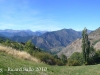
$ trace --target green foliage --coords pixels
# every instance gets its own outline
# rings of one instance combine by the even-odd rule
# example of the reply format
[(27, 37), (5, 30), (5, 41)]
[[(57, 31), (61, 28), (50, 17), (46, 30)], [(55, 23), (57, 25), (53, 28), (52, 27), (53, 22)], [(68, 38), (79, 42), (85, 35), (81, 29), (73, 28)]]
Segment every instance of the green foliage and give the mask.
[(67, 63), (67, 58), (63, 53), (60, 58), (64, 65)]
[(29, 53), (32, 54), (34, 52), (32, 51), (36, 49), (34, 45), (32, 44), (31, 40), (30, 40), (26, 42), (25, 45), (24, 50)]
[(96, 51), (92, 45), (90, 48), (89, 60), (88, 64), (95, 64), (96, 62), (95, 63), (96, 55)]
[(89, 59), (90, 47), (90, 42), (88, 38), (87, 29), (85, 27), (82, 33), (82, 48), (83, 54), (84, 64), (87, 63), (88, 64), (89, 63)]
[(18, 50), (23, 50), (24, 49), (23, 45), (19, 44), (21, 43), (13, 42), (12, 47), (13, 48), (17, 49)]
[[(59, 59), (58, 55), (54, 55), (53, 57), (55, 58), (55, 61), (56, 61), (56, 65), (58, 65), (58, 66), (63, 66), (63, 65), (66, 65), (66, 62), (65, 61), (68, 59), (64, 59), (66, 56), (64, 56), (64, 58), (63, 57), (60, 57)], [(64, 62), (65, 62), (65, 63)]]
[(8, 39), (4, 37), (0, 37), (0, 43), (2, 43), (6, 41)]
[(31, 40), (28, 41), (24, 44), (19, 43), (11, 41), (12, 40), (7, 40), (4, 42), (2, 42), (3, 45), (12, 47), (13, 48), (19, 50), (23, 50), (34, 56), (38, 58), (43, 62), (50, 65), (61, 65), (59, 66), (63, 65), (65, 64), (60, 60), (61, 59), (56, 58), (50, 54), (46, 52), (45, 52), (39, 48), (37, 48), (32, 44)]
[(80, 64), (80, 62), (76, 60), (69, 59), (68, 61), (68, 65), (71, 66), (79, 66)]
[(74, 52), (70, 57), (68, 60), (68, 65), (71, 66), (78, 66), (83, 64), (83, 60), (82, 53), (76, 52)]
[(60, 66), (64, 66), (65, 65), (61, 60), (57, 59), (55, 59), (56, 63), (56, 65)]
[(54, 55), (54, 58), (59, 59), (58, 55)]
[(55, 65), (56, 63), (54, 57), (48, 53), (42, 52), (38, 52), (33, 55), (38, 58), (43, 62), (50, 65)]
[(76, 52), (72, 54), (68, 60), (68, 63), (66, 63), (70, 66), (77, 66), (82, 65), (84, 64), (82, 63), (86, 64), (91, 65), (100, 63), (100, 50), (96, 51), (92, 45), (90, 48), (90, 51), (89, 55), (88, 64), (87, 62), (83, 63), (85, 62), (84, 61), (82, 53)]
[(98, 50), (98, 52), (97, 50), (94, 58), (96, 63), (100, 63), (100, 50)]
[[(2, 67), (3, 71), (4, 72), (0, 72), (0, 75), (100, 75), (100, 64), (96, 65), (82, 66), (69, 66), (71, 67), (67, 66), (55, 66), (47, 65), (43, 63), (35, 62), (27, 60), (20, 59), (16, 57), (14, 57), (11, 55), (6, 54), (8, 53), (0, 52), (0, 70)], [(28, 71), (30, 72), (26, 71), (15, 71), (17, 72), (13, 71), (15, 72), (11, 71), (8, 71), (8, 67), (10, 67), (14, 69), (17, 68), (25, 67), (26, 68), (30, 68), (28, 67), (34, 68), (34, 71)], [(48, 71), (41, 71), (43, 70), (37, 71), (35, 70), (39, 68), (39, 69), (43, 67), (44, 69), (46, 66), (47, 70)]]
[[(83, 35), (82, 42), (82, 46), (83, 54), (84, 64), (94, 64), (98, 62), (97, 59), (98, 61), (99, 55), (97, 52), (96, 54), (96, 50), (92, 47), (94, 46), (90, 46), (90, 42), (89, 42), (87, 33), (87, 29), (86, 28), (83, 30), (82, 37)], [(100, 39), (98, 40), (97, 40), (91, 45), (95, 45), (99, 40), (100, 42)]]
[(57, 55), (54, 56), (48, 53), (44, 52), (38, 52), (34, 51), (33, 54), (33, 56), (37, 57), (39, 59), (43, 62), (50, 65), (56, 65), (61, 66), (65, 64), (59, 59)]
[(2, 44), (6, 46), (11, 47), (18, 50), (23, 50), (24, 48), (22, 44), (15, 42), (12, 41), (7, 39), (4, 43), (3, 41)]
[(7, 46), (11, 46), (11, 41), (7, 39), (5, 42), (6, 47)]

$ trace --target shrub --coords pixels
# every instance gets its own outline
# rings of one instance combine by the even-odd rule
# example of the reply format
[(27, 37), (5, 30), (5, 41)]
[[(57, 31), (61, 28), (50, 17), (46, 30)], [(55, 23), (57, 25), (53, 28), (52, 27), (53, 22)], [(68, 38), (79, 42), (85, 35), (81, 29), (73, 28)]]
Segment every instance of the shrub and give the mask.
[(43, 62), (50, 65), (55, 65), (56, 63), (56, 62), (53, 56), (48, 53), (42, 52), (38, 52), (34, 54), (33, 52), (33, 54), (34, 56), (38, 58)]
[(25, 44), (24, 50), (32, 55), (33, 51), (34, 49), (35, 51), (35, 47), (32, 43), (30, 39), (29, 42), (28, 40)]
[(87, 61), (89, 61), (88, 65), (95, 64), (96, 55), (96, 51), (92, 45), (90, 48), (89, 60)]
[(64, 66), (67, 62), (67, 58), (63, 53), (60, 58), (60, 60), (63, 62)]
[(68, 65), (71, 66), (79, 66), (80, 64), (81, 63), (77, 60), (75, 60), (69, 59), (68, 61)]
[(76, 52), (74, 52), (70, 57), (68, 60), (68, 65), (73, 66), (78, 66), (83, 64), (83, 60), (82, 53)]
[(55, 59), (56, 63), (56, 65), (61, 66), (65, 65), (61, 60), (57, 59)]
[(96, 51), (96, 54), (94, 58), (95, 62), (96, 63), (100, 63), (100, 50)]

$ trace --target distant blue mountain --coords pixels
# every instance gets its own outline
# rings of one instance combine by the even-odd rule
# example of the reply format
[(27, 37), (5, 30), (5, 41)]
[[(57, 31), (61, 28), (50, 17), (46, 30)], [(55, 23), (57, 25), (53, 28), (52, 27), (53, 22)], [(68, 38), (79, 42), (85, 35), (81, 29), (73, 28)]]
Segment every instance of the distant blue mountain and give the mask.
[(49, 32), (47, 32), (41, 35), (37, 36), (28, 36), (24, 37), (20, 36), (15, 36), (10, 39), (18, 42), (25, 42), (29, 40), (30, 39), (31, 39), (34, 45), (43, 49), (48, 50), (59, 47), (65, 47), (72, 42), (78, 38), (81, 38), (82, 34), (82, 32), (79, 32), (72, 29), (63, 29), (61, 30)]
[(19, 36), (23, 37), (28, 36), (39, 36), (45, 33), (47, 31), (38, 31), (34, 32), (30, 30), (14, 30), (10, 29), (6, 29), (4, 30), (0, 30), (0, 34), (4, 36), (9, 38), (15, 36)]
[[(87, 30), (87, 32), (88, 34), (92, 32), (94, 30)], [(81, 32), (82, 34), (82, 31), (78, 31)]]
[[(25, 42), (29, 40), (33, 40), (32, 41), (34, 45), (43, 49), (47, 50), (56, 49), (54, 48), (58, 49), (59, 47), (62, 48), (60, 47), (65, 47), (78, 38), (81, 38), (82, 36), (82, 31), (76, 31), (72, 29), (64, 29), (56, 31), (46, 32), (48, 31), (38, 31), (34, 32), (30, 30), (11, 30), (5, 29), (7, 30), (0, 30), (0, 34), (4, 36), (8, 37), (12, 40), (18, 42)], [(92, 32), (90, 31), (92, 30), (88, 30), (88, 33)]]

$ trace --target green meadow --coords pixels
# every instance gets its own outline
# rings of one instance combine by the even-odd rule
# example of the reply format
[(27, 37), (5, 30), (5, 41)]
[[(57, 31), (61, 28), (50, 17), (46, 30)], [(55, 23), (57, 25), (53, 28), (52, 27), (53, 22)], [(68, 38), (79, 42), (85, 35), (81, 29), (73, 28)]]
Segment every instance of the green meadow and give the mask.
[(100, 75), (100, 65), (96, 65), (82, 66), (53, 66), (47, 65), (43, 63), (31, 61), (15, 57), (4, 52), (0, 52), (0, 75)]

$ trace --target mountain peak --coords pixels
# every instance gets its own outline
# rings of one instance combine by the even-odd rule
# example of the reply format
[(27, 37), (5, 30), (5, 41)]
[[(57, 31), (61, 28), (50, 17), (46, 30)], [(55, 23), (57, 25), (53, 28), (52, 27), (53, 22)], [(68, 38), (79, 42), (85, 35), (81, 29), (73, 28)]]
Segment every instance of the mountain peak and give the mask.
[[(75, 52), (82, 52), (82, 47), (81, 49), (82, 43), (82, 38), (78, 39), (74, 41), (67, 46), (65, 47), (67, 48), (62, 49), (61, 52), (57, 53), (59, 54), (57, 55), (64, 54), (68, 57), (70, 56)], [(88, 36), (91, 43), (92, 46), (93, 44), (94, 48), (99, 49), (100, 49), (100, 26), (99, 28), (89, 34), (89, 36)]]
[(22, 37), (27, 36), (35, 36), (33, 35), (38, 36), (44, 34), (43, 32), (34, 32), (28, 29), (26, 30), (16, 30), (10, 29), (6, 29), (4, 30), (0, 30), (0, 34), (5, 35), (3, 36), (7, 37), (20, 36), (24, 36)]

